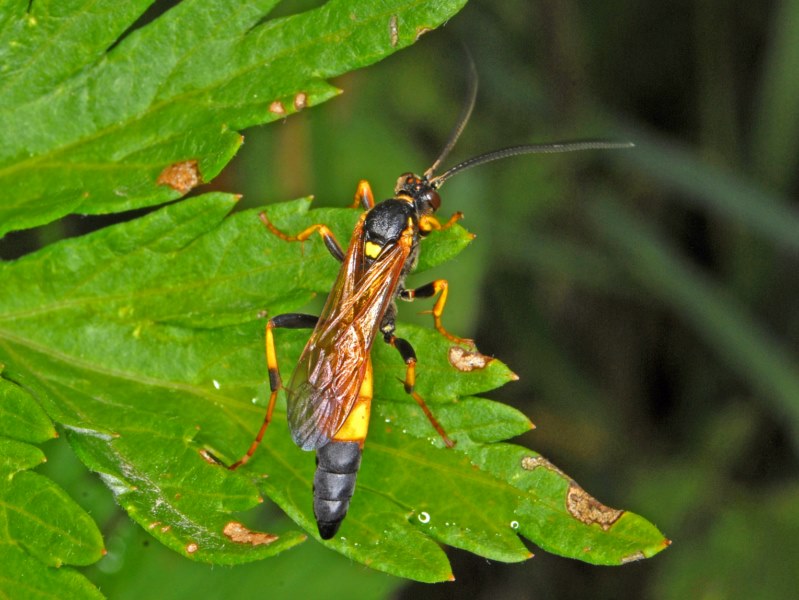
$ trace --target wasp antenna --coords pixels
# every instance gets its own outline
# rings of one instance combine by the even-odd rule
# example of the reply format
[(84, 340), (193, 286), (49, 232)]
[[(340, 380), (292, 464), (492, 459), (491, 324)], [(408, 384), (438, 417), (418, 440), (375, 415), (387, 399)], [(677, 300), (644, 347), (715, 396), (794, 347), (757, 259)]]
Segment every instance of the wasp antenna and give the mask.
[(617, 142), (601, 140), (587, 140), (572, 142), (561, 142), (542, 144), (533, 144), (514, 146), (485, 153), (466, 160), (449, 169), (440, 175), (429, 180), (434, 189), (440, 188), (446, 180), (467, 169), (490, 162), (514, 156), (528, 154), (540, 154), (559, 153), (588, 150), (609, 149), (622, 149), (634, 147), (632, 142)]
[(424, 172), (424, 178), (430, 179), (435, 171), (446, 158), (457, 142), (461, 134), (465, 128), (470, 118), (476, 101), (478, 86), (478, 77), (476, 68), (473, 60), (467, 48), (463, 47), (465, 52), (469, 69), (468, 84), (469, 85), (466, 100), (462, 108), (461, 113), (452, 131), (448, 140), (440, 154), (433, 164)]

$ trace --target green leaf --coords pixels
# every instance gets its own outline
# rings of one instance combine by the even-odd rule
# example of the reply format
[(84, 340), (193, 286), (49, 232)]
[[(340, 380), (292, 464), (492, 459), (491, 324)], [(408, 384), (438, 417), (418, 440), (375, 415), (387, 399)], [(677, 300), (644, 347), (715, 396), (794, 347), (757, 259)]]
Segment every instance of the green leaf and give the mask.
[[(271, 556), (300, 543), (307, 535), (301, 531), (258, 532), (242, 523), (252, 516), (235, 514), (260, 505), (264, 493), (312, 536), (317, 536), (311, 512), (312, 456), (295, 448), (286, 429), (284, 406), (279, 404), (266, 441), (245, 468), (232, 473), (220, 465), (240, 458), (260, 424), (268, 394), (263, 353), (263, 315), (293, 310), (329, 290), (338, 268), (318, 238), (294, 245), (266, 232), (253, 210), (225, 218), (236, 202), (233, 195), (214, 193), (174, 204), (142, 218), (53, 245), (0, 268), (0, 360), (15, 388), (1, 396), (5, 416), (2, 470), (13, 484), (3, 490), (7, 563), (23, 574), (40, 566), (96, 562), (102, 547), (96, 527), (52, 481), (26, 470), (42, 460), (40, 451), (27, 443), (52, 435), (51, 418), (63, 429), (81, 461), (100, 475), (130, 516), (165, 545), (195, 560), (232, 565)], [(149, 2), (130, 2), (121, 9), (110, 0), (49, 2), (9, 2), (0, 11), (0, 132), (1, 232), (43, 224), (71, 212), (99, 214), (153, 205), (179, 196), (216, 175), (242, 144), (237, 129), (281, 118), (338, 94), (326, 79), (384, 58), (450, 18), (464, 1), (424, 3), (394, 0), (378, 4), (341, 0), (283, 18), (266, 19), (276, 1), (184, 0), (148, 24), (134, 23)], [(397, 378), (404, 368), (394, 349), (379, 344), (375, 351), (375, 409), (358, 488), (340, 536), (324, 544), (370, 567), (421, 581), (452, 579), (443, 543), (501, 561), (521, 561), (531, 556), (518, 533), (553, 551), (606, 565), (650, 555), (665, 547), (663, 535), (638, 516), (606, 510), (555, 468), (528, 468), (538, 455), (500, 442), (532, 427), (527, 418), (510, 408), (475, 396), (516, 378), (500, 361), (455, 348), (435, 330), (400, 325), (398, 332), (415, 346), (419, 357), (417, 386), (458, 446), (447, 450)], [(269, 208), (269, 218), (284, 231), (298, 231), (316, 222), (326, 222), (344, 246), (359, 212), (345, 209), (308, 211), (308, 199)], [(472, 238), (456, 225), (425, 239), (418, 269), (430, 268), (456, 255)], [(279, 358), (286, 371), (297, 359), (308, 333), (279, 331)], [(72, 592), (86, 581), (62, 567), (63, 590)], [(47, 570), (36, 581), (44, 590), (53, 583), (53, 571)], [(19, 578), (3, 582), (18, 596)], [(30, 496), (39, 500), (35, 507), (21, 505)], [(48, 415), (31, 406), (33, 395)]]
[(516, 510), (518, 530), (547, 551), (601, 565), (617, 565), (653, 556), (668, 546), (671, 542), (664, 538), (654, 525), (634, 513), (607, 507), (588, 494), (575, 482), (546, 459), (528, 449), (507, 444), (497, 447), (482, 448), (469, 454), (472, 460), (486, 470), (508, 481), (515, 487), (526, 492), (526, 497)]
[[(305, 537), (288, 531), (273, 542), (256, 546), (232, 541), (224, 532), (232, 513), (258, 505), (261, 490), (312, 536), (317, 536), (311, 509), (314, 458), (295, 447), (288, 434), (283, 406), (279, 405), (265, 442), (245, 468), (231, 473), (212, 461), (208, 452), (229, 464), (241, 456), (261, 422), (268, 393), (264, 366), (262, 312), (293, 311), (311, 296), (329, 289), (338, 267), (318, 238), (290, 244), (265, 231), (254, 210), (223, 217), (233, 207), (233, 197), (215, 192), (172, 205), (142, 218), (54, 245), (0, 268), (5, 285), (0, 296), (0, 360), (6, 361), (9, 375), (38, 393), (48, 412), (69, 429), (69, 439), (86, 465), (100, 473), (132, 517), (165, 544), (197, 560), (225, 563), (249, 561), (287, 549)], [(519, 483), (526, 472), (510, 446), (495, 443), (530, 429), (529, 421), (513, 409), (474, 396), (516, 378), (500, 361), (477, 355), (475, 369), (435, 329), (400, 325), (397, 333), (412, 342), (418, 353), (417, 386), (458, 446), (447, 450), (398, 380), (404, 368), (395, 350), (381, 343), (375, 347), (375, 408), (356, 495), (338, 538), (325, 543), (353, 559), (387, 572), (424, 581), (443, 581), (452, 576), (440, 542), (498, 560), (520, 562), (531, 555), (517, 536), (521, 532), (546, 549), (596, 562), (616, 564), (631, 556), (649, 555), (666, 544), (659, 532), (639, 518), (604, 529), (568, 514), (565, 491)], [(343, 243), (360, 213), (351, 209), (308, 210), (307, 199), (268, 208), (270, 220), (286, 231), (296, 231), (323, 221)], [(445, 260), (472, 237), (457, 225), (447, 232), (435, 232), (423, 241), (422, 255)], [(309, 333), (281, 329), (275, 334), (285, 375), (298, 356)], [(569, 527), (537, 527), (543, 510)], [(603, 546), (595, 555), (581, 555), (586, 546)]]
[[(55, 437), (56, 433), (52, 422), (37, 402), (27, 393), (22, 389), (0, 377), (0, 437), (6, 437), (33, 443), (42, 443)], [(28, 468), (33, 465), (24, 467)]]
[(235, 597), (242, 598), (269, 596), (269, 600), (293, 600), (299, 597), (312, 598), (348, 598), (352, 600), (379, 600), (389, 597), (406, 582), (361, 566), (321, 545), (308, 543), (274, 557), (267, 562), (257, 562), (221, 569), (186, 560), (151, 542), (149, 534), (133, 523), (116, 519), (113, 533), (109, 537), (109, 562), (125, 568), (117, 570), (101, 562), (87, 574), (108, 597), (117, 600), (138, 600), (142, 598), (160, 598), (168, 585), (170, 600), (188, 600), (199, 597), (210, 598), (230, 597), (230, 590), (235, 588)]
[[(0, 577), (0, 595), (13, 598), (58, 597), (74, 597), (95, 598), (101, 596), (94, 586), (80, 574), (64, 565), (88, 565), (98, 560), (104, 551), (100, 533), (91, 517), (60, 488), (47, 478), (30, 471), (46, 460), (43, 451), (28, 442), (40, 442), (55, 436), (52, 424), (32, 397), (13, 383), (0, 378), (0, 412), (3, 416), (0, 434), (0, 476), (4, 480), (0, 490), (0, 561), (3, 567)], [(1, 436), (13, 434), (16, 439)]]
[[(278, 19), (264, 20), (277, 0), (184, 0), (152, 22), (121, 35), (151, 2), (139, 0), (120, 4), (113, 0), (59, 0), (30, 3), (17, 1), (5, 6), (0, 33), (0, 186), (6, 199), (0, 204), (0, 236), (11, 230), (36, 226), (70, 213), (100, 214), (162, 203), (214, 178), (237, 151), (243, 139), (236, 130), (278, 119), (331, 98), (339, 92), (325, 80), (372, 63), (409, 44), (453, 15), (466, 0), (421, 3), (408, 0), (368, 3), (351, 0), (333, 0), (316, 9)], [(396, 23), (396, 37), (390, 24)]]

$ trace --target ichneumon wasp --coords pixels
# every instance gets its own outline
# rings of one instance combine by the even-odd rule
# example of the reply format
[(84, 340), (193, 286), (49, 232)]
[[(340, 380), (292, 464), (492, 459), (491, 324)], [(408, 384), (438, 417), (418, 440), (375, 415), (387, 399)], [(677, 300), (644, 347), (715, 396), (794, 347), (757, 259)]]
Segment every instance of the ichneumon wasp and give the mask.
[[(404, 389), (418, 404), (447, 447), (455, 446), (419, 394), (414, 391), (416, 355), (409, 341), (395, 336), (396, 298), (408, 301), (437, 296), (432, 311), (435, 329), (455, 343), (471, 343), (446, 331), (441, 322), (448, 291), (447, 280), (439, 279), (412, 290), (404, 286), (405, 277), (415, 268), (422, 239), (433, 230), (449, 227), (463, 216), (456, 212), (444, 225), (434, 216), (441, 203), (438, 191), (448, 179), (469, 168), (515, 155), (629, 147), (633, 144), (602, 141), (587, 141), (513, 146), (472, 157), (435, 176), (435, 172), (453, 148), (470, 117), (476, 98), (478, 77), (472, 64), (469, 92), (461, 114), (441, 154), (422, 176), (407, 172), (398, 178), (393, 197), (376, 204), (369, 183), (362, 179), (357, 188), (353, 207), (364, 207), (345, 253), (325, 224), (316, 224), (293, 236), (278, 230), (262, 212), (259, 218), (273, 234), (288, 242), (304, 241), (318, 232), (332, 256), (343, 263), (320, 316), (296, 313), (273, 316), (266, 325), (266, 354), (271, 394), (261, 428), (245, 455), (229, 468), (235, 469), (246, 463), (258, 447), (269, 424), (279, 389), (285, 389), (287, 396), (287, 419), (293, 440), (301, 449), (317, 451), (313, 507), (321, 539), (332, 539), (345, 517), (354, 489), (369, 422), (372, 394), (371, 346), (378, 335), (397, 350), (406, 366)], [(277, 328), (307, 328), (313, 330), (288, 385), (284, 387), (279, 372), (273, 332)]]

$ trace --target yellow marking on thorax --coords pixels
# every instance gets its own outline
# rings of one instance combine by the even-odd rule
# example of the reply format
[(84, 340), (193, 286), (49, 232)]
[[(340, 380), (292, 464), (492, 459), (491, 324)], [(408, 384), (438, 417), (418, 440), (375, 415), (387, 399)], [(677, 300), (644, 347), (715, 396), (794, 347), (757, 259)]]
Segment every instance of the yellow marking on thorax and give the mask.
[(376, 243), (371, 241), (367, 241), (364, 245), (364, 253), (368, 258), (372, 259), (376, 259), (383, 247)]

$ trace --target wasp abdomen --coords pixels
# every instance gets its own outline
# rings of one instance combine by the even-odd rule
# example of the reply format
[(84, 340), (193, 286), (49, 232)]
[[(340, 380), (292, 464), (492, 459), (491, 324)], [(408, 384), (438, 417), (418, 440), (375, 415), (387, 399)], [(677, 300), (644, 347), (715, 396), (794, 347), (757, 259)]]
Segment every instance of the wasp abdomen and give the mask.
[(358, 442), (334, 440), (317, 450), (317, 467), (314, 478), (314, 512), (320, 536), (324, 539), (330, 539), (335, 535), (347, 513), (354, 490), (357, 472), (360, 466), (362, 451)]

